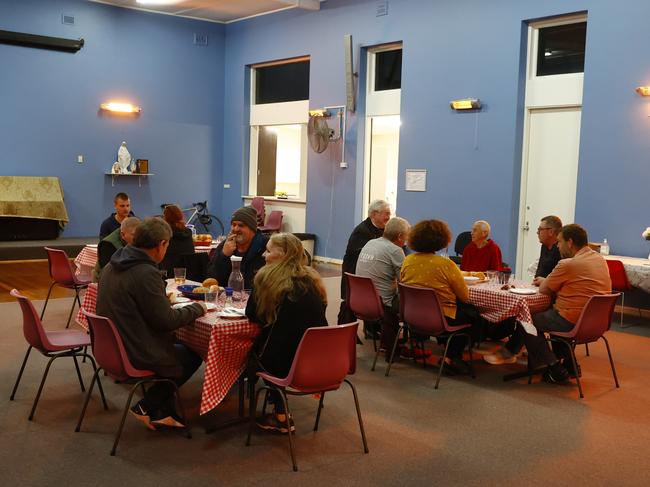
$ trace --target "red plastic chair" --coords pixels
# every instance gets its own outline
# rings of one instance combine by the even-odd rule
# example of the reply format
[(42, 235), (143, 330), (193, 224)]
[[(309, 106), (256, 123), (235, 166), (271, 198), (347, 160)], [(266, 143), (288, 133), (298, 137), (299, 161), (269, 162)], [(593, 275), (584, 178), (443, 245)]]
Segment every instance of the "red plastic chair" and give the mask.
[[(624, 311), (624, 304), (625, 292), (628, 292), (632, 290), (632, 286), (629, 282), (623, 263), (619, 260), (614, 260), (606, 259), (606, 261), (612, 283), (612, 290), (621, 294), (621, 306), (620, 327), (624, 327), (623, 319)], [(639, 313), (641, 316), (640, 310)]]
[(49, 289), (40, 317), (42, 320), (50, 297), (52, 288), (56, 285), (75, 290), (75, 295), (66, 326), (68, 329), (76, 301), (81, 309), (81, 302), (79, 296), (79, 291), (87, 288), (90, 281), (81, 280), (76, 277), (75, 272), (65, 251), (62, 250), (45, 247), (48, 256), (49, 270), (50, 275), (53, 280)]
[(257, 214), (257, 223), (258, 227), (264, 226), (266, 214), (265, 213), (265, 203), (263, 197), (258, 196), (252, 199), (251, 206), (256, 210)]
[(264, 233), (269, 233), (280, 232), (282, 227), (283, 213), (282, 211), (274, 210), (269, 215), (266, 225), (260, 226), (259, 230)]
[(338, 326), (309, 328), (303, 336), (295, 354), (292, 365), (287, 377), (281, 378), (259, 371), (257, 375), (272, 385), (264, 385), (253, 395), (250, 410), (250, 425), (246, 445), (250, 445), (251, 437), (255, 424), (255, 416), (259, 394), (263, 391), (277, 390), (280, 394), (285, 408), (290, 450), (294, 471), (298, 470), (295, 455), (293, 434), (289, 425), (291, 414), (288, 404), (287, 395), (307, 395), (320, 393), (320, 400), (313, 430), (317, 432), (325, 393), (339, 389), (343, 382), (347, 383), (352, 390), (365, 454), (369, 453), (356, 388), (345, 376), (354, 373), (356, 366), (356, 355), (355, 340), (358, 322)]
[[(608, 341), (604, 335), (610, 328), (615, 305), (620, 294), (615, 294), (595, 295), (588, 300), (582, 311), (580, 316), (573, 329), (567, 332), (549, 332), (552, 341), (564, 344), (570, 349), (573, 369), (577, 371), (577, 363), (574, 350), (576, 345), (592, 343), (602, 338), (605, 342), (612, 371), (616, 387), (620, 388)], [(579, 374), (575, 374), (579, 390), (579, 398), (584, 397)]]
[(86, 333), (75, 330), (59, 330), (49, 331), (44, 329), (41, 321), (31, 301), (26, 297), (20, 294), (18, 290), (14, 289), (9, 293), (17, 299), (21, 307), (23, 318), (23, 334), (29, 346), (26, 353), (10, 398), (13, 401), (32, 348), (34, 348), (50, 360), (47, 364), (35, 399), (28, 420), (32, 420), (50, 368), (55, 359), (62, 357), (72, 357), (74, 362), (82, 393), (85, 390), (77, 359), (78, 356), (87, 357), (91, 362), (92, 366), (96, 370), (95, 360), (83, 350), (90, 344), (90, 338)]
[[(100, 367), (95, 372), (82, 409), (75, 431), (79, 432), (96, 380), (103, 398), (103, 394), (99, 380), (99, 372), (103, 369), (112, 377), (121, 382), (134, 383), (127, 398), (119, 426), (110, 455), (114, 456), (135, 391), (140, 385), (144, 388), (144, 383), (161, 382), (168, 382), (172, 384), (179, 404), (182, 423), (187, 424), (178, 388), (173, 380), (166, 378), (158, 377), (153, 371), (138, 369), (131, 364), (127, 354), (121, 337), (117, 329), (111, 320), (88, 312), (82, 308), (82, 312), (88, 320), (93, 353)], [(188, 437), (191, 438), (189, 426), (184, 426)]]
[(446, 337), (447, 339), (443, 356), (441, 360), (435, 385), (436, 390), (438, 387), (451, 339), (456, 336), (463, 336), (467, 338), (470, 360), (469, 366), (472, 378), (476, 378), (471, 364), (472, 357), (472, 340), (470, 334), (463, 332), (472, 326), (469, 324), (449, 325), (442, 311), (437, 294), (433, 289), (412, 286), (398, 283), (400, 299), (400, 313), (405, 325), (415, 334), (437, 337)]
[(374, 362), (371, 370), (374, 370), (379, 350), (377, 346), (375, 329), (377, 324), (382, 322), (384, 315), (384, 309), (381, 299), (371, 278), (345, 272), (343, 277), (347, 280), (346, 293), (346, 300), (348, 307), (356, 317), (364, 322), (364, 330), (369, 328), (372, 332), (373, 345), (376, 353)]

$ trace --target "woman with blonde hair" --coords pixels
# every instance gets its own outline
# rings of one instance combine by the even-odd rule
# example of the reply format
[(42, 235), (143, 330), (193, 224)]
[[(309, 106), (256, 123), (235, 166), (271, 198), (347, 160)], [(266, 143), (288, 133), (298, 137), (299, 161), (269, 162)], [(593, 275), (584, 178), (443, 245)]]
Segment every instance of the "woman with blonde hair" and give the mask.
[[(306, 258), (302, 244), (298, 238), (289, 233), (278, 233), (270, 237), (264, 255), (267, 264), (260, 269), (255, 277), (253, 292), (247, 303), (246, 314), (251, 321), (260, 324), (261, 332), (257, 339), (254, 349), (260, 368), (276, 376), (285, 377), (289, 372), (296, 350), (303, 335), (309, 327), (328, 325), (325, 314), (327, 302), (326, 292), (322, 280), (316, 271), (305, 265)], [(257, 421), (258, 426), (264, 429), (288, 434), (285, 412), (280, 394), (270, 394), (270, 399), (276, 410)]]

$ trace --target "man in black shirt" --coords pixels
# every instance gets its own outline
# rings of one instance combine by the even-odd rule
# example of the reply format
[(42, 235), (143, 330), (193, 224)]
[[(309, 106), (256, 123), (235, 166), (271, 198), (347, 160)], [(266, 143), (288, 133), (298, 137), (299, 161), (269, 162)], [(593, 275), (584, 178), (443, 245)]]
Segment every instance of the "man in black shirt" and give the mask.
[(539, 226), (537, 230), (538, 238), (541, 244), (540, 256), (537, 268), (533, 282), (535, 285), (539, 286), (543, 278), (547, 277), (555, 267), (561, 258), (558, 246), (558, 235), (562, 227), (562, 223), (559, 217), (553, 215), (549, 215), (542, 218)]
[(349, 323), (356, 320), (356, 318), (349, 309), (345, 300), (346, 294), (346, 287), (345, 272), (355, 273), (358, 258), (362, 249), (368, 241), (382, 236), (386, 224), (391, 216), (391, 212), (389, 203), (383, 200), (375, 200), (369, 205), (367, 218), (355, 227), (348, 241), (345, 254), (343, 259), (341, 283), (341, 296), (342, 300), (338, 318), (338, 324), (342, 324)]

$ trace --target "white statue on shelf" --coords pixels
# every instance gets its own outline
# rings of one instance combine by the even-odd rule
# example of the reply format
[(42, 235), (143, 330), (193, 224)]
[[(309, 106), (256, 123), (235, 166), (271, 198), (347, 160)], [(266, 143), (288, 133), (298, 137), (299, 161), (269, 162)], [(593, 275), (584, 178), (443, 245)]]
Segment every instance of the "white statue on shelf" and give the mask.
[(119, 162), (118, 163), (117, 161), (113, 163), (111, 171), (112, 174), (121, 174), (121, 168)]
[(130, 174), (129, 167), (130, 163), (131, 165), (132, 158), (126, 146), (126, 142), (124, 140), (118, 150), (118, 156), (117, 161), (121, 169), (121, 174)]

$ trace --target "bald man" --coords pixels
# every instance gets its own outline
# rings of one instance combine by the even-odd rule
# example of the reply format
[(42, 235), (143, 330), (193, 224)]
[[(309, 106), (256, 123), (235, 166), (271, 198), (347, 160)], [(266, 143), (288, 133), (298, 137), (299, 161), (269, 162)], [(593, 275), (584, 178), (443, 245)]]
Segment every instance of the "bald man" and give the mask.
[(488, 270), (500, 270), (502, 266), (502, 258), (500, 249), (496, 243), (489, 238), (491, 228), (488, 222), (480, 219), (473, 224), (471, 234), (471, 242), (467, 245), (463, 251), (461, 263), (461, 269), (465, 271), (471, 271), (484, 272)]

